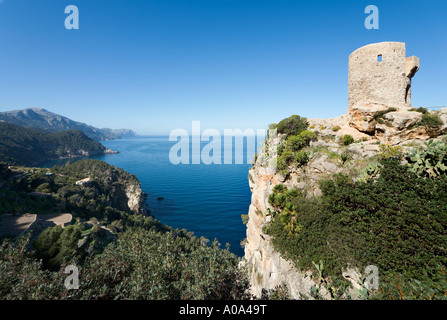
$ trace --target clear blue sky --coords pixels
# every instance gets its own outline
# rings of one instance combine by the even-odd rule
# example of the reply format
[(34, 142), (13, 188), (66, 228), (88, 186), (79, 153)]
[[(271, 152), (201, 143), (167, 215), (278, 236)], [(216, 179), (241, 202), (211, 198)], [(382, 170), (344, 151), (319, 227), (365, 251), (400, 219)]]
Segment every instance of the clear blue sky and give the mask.
[[(96, 127), (131, 128), (142, 134), (167, 134), (176, 127), (191, 130), (191, 121), (200, 120), (203, 129), (263, 128), (293, 114), (309, 117), (329, 118), (345, 113), (347, 106), (348, 55), (365, 44), (384, 41), (401, 41), (407, 43), (407, 56), (415, 55), (421, 58), (421, 69), (413, 79), (412, 98), (413, 106), (447, 106), (447, 0), (416, 1), (410, 0), (367, 1), (357, 0), (346, 1), (236, 0), (41, 0), (0, 0), (0, 111), (38, 106)], [(79, 6), (80, 30), (66, 30), (64, 8), (71, 4)], [(371, 3), (379, 8), (379, 30), (366, 30), (364, 8)]]

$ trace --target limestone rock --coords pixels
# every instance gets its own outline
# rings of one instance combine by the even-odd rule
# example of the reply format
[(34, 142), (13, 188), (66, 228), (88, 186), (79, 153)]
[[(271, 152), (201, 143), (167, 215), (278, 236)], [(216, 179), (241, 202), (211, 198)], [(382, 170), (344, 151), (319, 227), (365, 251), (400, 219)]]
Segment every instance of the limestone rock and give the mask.
[(126, 188), (125, 191), (127, 199), (127, 205), (130, 211), (136, 214), (142, 213), (144, 214), (146, 213), (144, 196), (140, 185), (138, 184), (134, 184), (130, 183)]
[(323, 156), (319, 157), (313, 161), (312, 161), (308, 164), (309, 169), (319, 172), (323, 172), (332, 173), (336, 172), (338, 168), (334, 163), (327, 161), (329, 156), (325, 155), (321, 155)]
[(358, 130), (372, 135), (375, 131), (376, 126), (375, 117), (379, 112), (384, 111), (388, 109), (388, 107), (382, 104), (368, 103), (362, 103), (352, 106), (348, 111), (348, 117), (349, 125)]
[(419, 122), (422, 118), (422, 113), (418, 112), (403, 110), (398, 110), (400, 111), (386, 113), (383, 117), (384, 119), (389, 121), (392, 122), (393, 126), (399, 130), (403, 130)]
[[(252, 198), (248, 213), (247, 236), (243, 263), (249, 272), (252, 293), (259, 298), (263, 289), (270, 290), (283, 283), (287, 286), (291, 298), (299, 300), (303, 294), (310, 298), (310, 290), (316, 284), (309, 271), (297, 270), (292, 263), (280, 255), (274, 248), (270, 237), (263, 232), (264, 227), (272, 220), (273, 209), (269, 203), (268, 199), (275, 186), (282, 182), (288, 189), (296, 188), (308, 196), (320, 196), (319, 181), (335, 173), (343, 173), (352, 176), (358, 174), (380, 151), (379, 144), (400, 145), (404, 151), (447, 131), (447, 108), (431, 112), (440, 117), (444, 124), (437, 130), (429, 133), (424, 126), (416, 126), (422, 119), (422, 113), (411, 111), (411, 79), (419, 69), (419, 57), (406, 57), (404, 43), (394, 42), (383, 42), (362, 47), (352, 53), (349, 58), (348, 95), (348, 109), (345, 115), (330, 119), (309, 119), (309, 129), (316, 133), (319, 139), (311, 143), (309, 149), (310, 159), (305, 167), (289, 167), (289, 174), (287, 178), (282, 176), (268, 164), (274, 158), (265, 147), (259, 153), (258, 159), (250, 171), (250, 188), (252, 192)], [(354, 289), (348, 292), (355, 299), (355, 289), (361, 289), (360, 281), (362, 277), (356, 268), (344, 271), (343, 276), (351, 282)], [(339, 143), (340, 138), (348, 134), (357, 142), (346, 146)], [(274, 144), (279, 145), (284, 137), (279, 135), (269, 142), (267, 149)], [(330, 297), (329, 292), (322, 292), (323, 297)]]
[(354, 288), (360, 290), (362, 289), (362, 286), (360, 284), (362, 279), (362, 275), (360, 273), (357, 269), (352, 269), (352, 268), (343, 272), (342, 275), (344, 278), (350, 281), (353, 287)]
[(412, 140), (419, 140), (424, 141), (429, 140), (430, 136), (425, 127), (421, 126), (413, 129), (404, 131), (395, 136), (390, 136), (389, 139), (390, 143), (395, 144), (393, 145), (401, 144), (407, 141)]
[(440, 129), (440, 132), (443, 133), (447, 131), (447, 107), (445, 107), (438, 110), (434, 112), (434, 113), (439, 116), (439, 117), (443, 122), (443, 124)]
[[(252, 187), (252, 202), (249, 208), (249, 219), (247, 225), (247, 240), (245, 246), (245, 255), (242, 264), (249, 272), (251, 287), (251, 293), (257, 297), (260, 297), (263, 289), (269, 290), (284, 284), (288, 287), (290, 296), (295, 299), (300, 299), (302, 294), (309, 295), (311, 288), (315, 283), (311, 276), (310, 272), (302, 272), (296, 269), (293, 264), (282, 257), (274, 248), (269, 235), (264, 234), (263, 227), (272, 220), (269, 213), (272, 208), (268, 202), (268, 197), (274, 186), (279, 183), (277, 179), (270, 175), (265, 175), (263, 169), (257, 170), (261, 167), (255, 166), (249, 170), (253, 180), (250, 184)], [(322, 294), (328, 297), (328, 293), (324, 291)]]
[(349, 153), (350, 155), (354, 160), (365, 159), (369, 158), (375, 155), (379, 152), (379, 146), (373, 141), (369, 143), (359, 143), (351, 144), (348, 148)]

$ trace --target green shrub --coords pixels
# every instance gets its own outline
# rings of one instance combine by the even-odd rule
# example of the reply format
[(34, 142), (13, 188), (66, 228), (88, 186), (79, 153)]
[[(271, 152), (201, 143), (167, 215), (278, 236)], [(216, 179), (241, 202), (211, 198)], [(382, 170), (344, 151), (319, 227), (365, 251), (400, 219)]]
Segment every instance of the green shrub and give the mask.
[(282, 170), (287, 169), (287, 165), (288, 166), (286, 162), (283, 157), (277, 157), (277, 168), (278, 170)]
[(292, 115), (292, 116), (285, 119), (279, 122), (277, 126), (277, 132), (289, 135), (297, 135), (308, 128), (308, 123), (306, 118), (303, 118), (298, 115)]
[(348, 150), (344, 150), (340, 155), (340, 158), (343, 164), (344, 164), (349, 160), (351, 159), (351, 155), (349, 151)]
[(285, 162), (288, 166), (294, 159), (294, 152), (290, 150), (286, 150), (281, 154), (280, 158), (284, 159)]
[(247, 214), (241, 214), (241, 219), (243, 224), (246, 225), (248, 223), (249, 219), (249, 215)]
[(279, 301), (286, 300), (290, 300), (289, 291), (286, 285), (282, 284), (281, 286), (277, 286), (273, 289), (266, 290), (265, 288), (262, 288), (261, 296), (261, 300), (281, 300)]
[[(411, 298), (418, 297), (444, 298), (447, 281), (447, 232), (445, 227), (447, 220), (447, 176), (443, 174), (434, 179), (426, 179), (416, 175), (394, 158), (381, 159), (380, 173), (377, 179), (364, 182), (355, 182), (345, 174), (337, 174), (332, 179), (321, 181), (320, 185), (323, 195), (318, 198), (307, 198), (301, 195), (292, 195), (282, 189), (271, 196), (271, 200), (276, 204), (272, 222), (263, 230), (272, 237), (274, 246), (281, 254), (292, 261), (300, 270), (315, 270), (314, 261), (321, 261), (324, 266), (322, 277), (339, 280), (341, 284), (346, 282), (341, 274), (348, 267), (357, 267), (362, 270), (371, 263), (380, 269), (380, 290), (372, 294), (372, 298)], [(427, 290), (425, 295), (417, 290), (422, 289)], [(401, 294), (396, 296), (396, 292), (401, 288)], [(399, 277), (399, 283), (394, 282)]]
[(250, 181), (250, 182), (255, 183), (254, 179), (251, 173), (249, 173), (248, 177)]
[(285, 143), (280, 143), (277, 148), (277, 155), (279, 156), (283, 155), (282, 154), (285, 149)]
[(393, 107), (390, 107), (385, 110), (380, 111), (375, 114), (373, 118), (377, 121), (383, 118), (384, 115), (388, 113), (397, 111), (397, 109)]
[(34, 241), (33, 245), (36, 249), (37, 258), (43, 259), (44, 266), (54, 270), (58, 270), (62, 263), (66, 263), (75, 257), (78, 253), (77, 243), (81, 236), (81, 230), (79, 225), (69, 225), (63, 229), (61, 226), (57, 226), (48, 228), (41, 233), (36, 241)]
[(417, 107), (419, 108), (412, 108), (408, 110), (410, 111), (419, 112), (425, 114), (429, 112), (427, 108), (421, 107)]
[[(369, 299), (388, 300), (429, 300), (446, 299), (447, 283), (445, 277), (423, 282), (415, 280), (404, 280), (400, 275), (396, 275), (396, 277), (388, 282), (382, 283), (377, 291), (372, 293)], [(445, 274), (446, 270), (442, 267), (439, 267), (439, 274)]]
[(352, 144), (354, 141), (354, 139), (351, 135), (347, 134), (343, 136), (341, 140), (343, 145), (347, 146), (348, 145)]
[(310, 142), (317, 139), (317, 137), (315, 133), (311, 131), (305, 130), (300, 133), (301, 134), (295, 135), (289, 135), (286, 141), (285, 148), (293, 152), (296, 152), (307, 146), (309, 146)]
[(295, 160), (298, 165), (298, 166), (302, 166), (307, 164), (309, 160), (309, 158), (307, 152), (303, 150), (301, 150), (297, 152), (295, 156)]
[(286, 191), (287, 191), (287, 187), (283, 184), (278, 184), (273, 188), (273, 192), (276, 193), (280, 193)]
[(288, 137), (286, 141), (286, 145), (285, 145), (287, 149), (293, 152), (299, 151), (301, 149), (306, 146), (306, 141), (299, 135), (292, 135)]
[(295, 135), (289, 135), (284, 143), (283, 143), (278, 147), (277, 168), (280, 173), (285, 177), (287, 177), (289, 173), (287, 169), (290, 164), (295, 163), (299, 166), (304, 165), (308, 162), (308, 154), (302, 150), (305, 147), (309, 146), (310, 142), (317, 139), (316, 133), (306, 130), (302, 130), (299, 134)]
[(51, 187), (49, 183), (47, 182), (44, 183), (38, 186), (38, 189), (37, 187), (36, 191), (44, 193), (51, 193)]
[(420, 122), (419, 121), (419, 126), (424, 126), (428, 129), (426, 130), (435, 129), (436, 129), (443, 125), (443, 121), (440, 118), (440, 117), (434, 114), (426, 113), (424, 113)]
[(403, 157), (403, 148), (400, 146), (394, 146), (382, 144), (380, 144), (379, 147), (380, 152), (379, 155), (380, 158), (393, 158), (391, 157), (399, 158)]
[(299, 135), (305, 142), (305, 146), (309, 146), (309, 145), (311, 141), (315, 141), (317, 140), (317, 136), (316, 133), (313, 132), (308, 130), (303, 130)]
[(336, 126), (332, 128), (332, 131), (336, 132), (340, 130), (341, 129), (340, 126)]
[(78, 264), (80, 285), (78, 290), (67, 291), (63, 284), (67, 276), (63, 269), (56, 271), (44, 271), (40, 262), (32, 257), (25, 249), (26, 244), (21, 241), (18, 247), (12, 243), (0, 244), (0, 269), (2, 273), (0, 280), (0, 296), (5, 300), (20, 299), (31, 299), (48, 300), (61, 299), (98, 300), (217, 300), (249, 299), (247, 293), (248, 283), (243, 270), (238, 267), (239, 259), (227, 249), (221, 249), (216, 241), (207, 246), (206, 239), (192, 237), (181, 231), (163, 232), (138, 228), (132, 228), (122, 234), (118, 240), (106, 247), (102, 253), (91, 256), (82, 265)]
[(283, 155), (277, 157), (277, 169), (280, 174), (284, 177), (286, 178), (289, 174), (288, 167), (288, 163)]

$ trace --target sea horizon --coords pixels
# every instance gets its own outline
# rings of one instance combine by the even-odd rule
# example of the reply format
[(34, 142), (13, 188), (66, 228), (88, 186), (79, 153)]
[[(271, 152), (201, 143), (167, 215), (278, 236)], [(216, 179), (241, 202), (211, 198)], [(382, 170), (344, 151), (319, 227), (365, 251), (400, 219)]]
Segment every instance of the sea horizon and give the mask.
[[(146, 206), (152, 216), (164, 224), (177, 229), (185, 229), (198, 237), (204, 237), (212, 241), (216, 239), (224, 249), (226, 243), (230, 244), (230, 251), (240, 257), (244, 256), (244, 250), (241, 244), (246, 235), (246, 228), (242, 221), (241, 215), (247, 215), (251, 199), (251, 193), (248, 181), (248, 172), (254, 155), (244, 154), (244, 164), (199, 164), (172, 164), (169, 160), (169, 150), (177, 141), (169, 141), (169, 135), (139, 135), (135, 137), (104, 141), (100, 141), (105, 147), (120, 152), (116, 154), (97, 155), (83, 158), (74, 158), (54, 160), (43, 163), (39, 167), (51, 168), (55, 165), (60, 166), (68, 162), (73, 162), (85, 159), (98, 159), (136, 175), (141, 184), (142, 190), (147, 195)], [(248, 151), (246, 140), (244, 146), (244, 152)], [(201, 142), (201, 149), (208, 143)], [(235, 150), (233, 143), (233, 155)], [(224, 149), (222, 145), (222, 156)]]

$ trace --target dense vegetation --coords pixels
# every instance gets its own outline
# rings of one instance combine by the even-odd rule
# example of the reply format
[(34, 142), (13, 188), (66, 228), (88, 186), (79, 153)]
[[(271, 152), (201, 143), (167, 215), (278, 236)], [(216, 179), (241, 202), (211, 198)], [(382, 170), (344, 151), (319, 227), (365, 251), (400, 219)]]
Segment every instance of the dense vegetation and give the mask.
[[(248, 283), (244, 271), (238, 268), (238, 258), (228, 250), (184, 230), (175, 230), (158, 222), (141, 210), (135, 212), (128, 207), (126, 191), (129, 186), (139, 187), (138, 179), (123, 170), (96, 160), (84, 160), (49, 169), (14, 167), (11, 171), (6, 163), (0, 163), (0, 213), (72, 213), (76, 219), (67, 227), (49, 227), (32, 239), (21, 238), (17, 243), (3, 238), (0, 247), (0, 299), (247, 299)], [(268, 200), (274, 209), (272, 222), (263, 231), (272, 236), (275, 248), (302, 270), (313, 270), (329, 288), (333, 298), (341, 297), (349, 283), (341, 274), (348, 268), (355, 267), (362, 271), (366, 265), (376, 265), (380, 271), (380, 289), (368, 293), (371, 299), (441, 299), (447, 296), (447, 146), (439, 142), (427, 142), (424, 150), (416, 150), (406, 156), (407, 164), (403, 164), (397, 159), (404, 156), (400, 148), (383, 145), (377, 162), (371, 163), (357, 180), (340, 173), (320, 182), (322, 196), (309, 198), (296, 189), (288, 189), (283, 185), (276, 185)], [(309, 159), (308, 146), (317, 136), (308, 129), (307, 119), (292, 115), (275, 126), (285, 139), (278, 149), (278, 169), (287, 174), (289, 165), (305, 166)], [(74, 263), (80, 270), (80, 289), (68, 291), (63, 285), (66, 278), (63, 267)], [(29, 136), (16, 139), (7, 138), (14, 151), (13, 141), (31, 139), (31, 133), (54, 135), (31, 130)], [(352, 136), (345, 135), (339, 140), (342, 145), (354, 143)], [(287, 298), (286, 289), (273, 292), (273, 298)], [(91, 183), (76, 186), (76, 181), (90, 177)], [(33, 197), (31, 192), (42, 192), (50, 196)], [(59, 133), (55, 137), (65, 137), (66, 133)], [(27, 132), (20, 129), (17, 135)]]
[(17, 247), (10, 243), (4, 243), (0, 248), (0, 271), (2, 275), (0, 282), (0, 298), (5, 299), (241, 299), (246, 298), (247, 283), (237, 266), (238, 259), (226, 249), (221, 249), (215, 244), (207, 245), (200, 239), (189, 237), (176, 231), (168, 232), (159, 232), (133, 228), (120, 235), (119, 239), (107, 246), (102, 253), (90, 256), (81, 264), (75, 258), (68, 262), (77, 264), (79, 271), (79, 290), (67, 290), (64, 286), (64, 280), (67, 276), (62, 267), (60, 271), (47, 271), (33, 253), (25, 250), (26, 242), (21, 241)]
[[(46, 228), (36, 239), (21, 238), (17, 243), (4, 238), (0, 246), (0, 299), (247, 299), (248, 282), (243, 271), (238, 268), (239, 258), (226, 249), (222, 249), (214, 242), (210, 244), (207, 239), (195, 237), (192, 233), (182, 230), (173, 229), (144, 214), (130, 210), (123, 190), (130, 185), (140, 186), (137, 178), (122, 170), (97, 160), (81, 160), (72, 164), (46, 169), (20, 167), (9, 170), (5, 164), (0, 164), (0, 195), (1, 213), (9, 212), (22, 213), (29, 212), (42, 213), (70, 211), (75, 217), (72, 224), (63, 228), (59, 226)], [(67, 276), (64, 271), (67, 264), (75, 264), (79, 270), (79, 290), (67, 290), (63, 284)], [(37, 190), (50, 193), (51, 197), (42, 199), (30, 197), (29, 192)], [(75, 185), (75, 181), (87, 177), (92, 177), (92, 183), (82, 186)], [(40, 201), (46, 205), (35, 206)]]
[(301, 117), (298, 115), (293, 115), (281, 121), (276, 125), (277, 133), (281, 134), (292, 135), (297, 135), (308, 128), (308, 123), (306, 118)]
[[(4, 187), (0, 189), (0, 213), (48, 213), (75, 212), (80, 218), (88, 218), (95, 217), (99, 219), (105, 219), (111, 222), (118, 219), (125, 213), (130, 213), (125, 192), (126, 188), (131, 185), (140, 186), (136, 176), (130, 174), (119, 168), (111, 166), (104, 162), (97, 160), (80, 160), (72, 164), (68, 163), (63, 166), (46, 169), (19, 167), (14, 175), (3, 163), (3, 181), (14, 179), (9, 183), (5, 183)], [(82, 186), (76, 185), (77, 181), (88, 177), (92, 179), (91, 183)], [(30, 192), (50, 193), (52, 197), (33, 197)]]
[[(443, 173), (432, 177), (425, 171), (414, 171), (416, 160), (407, 165), (401, 164), (393, 157), (381, 159), (377, 177), (355, 182), (349, 177), (343, 174), (337, 174), (331, 179), (321, 181), (320, 186), (323, 193), (322, 197), (306, 198), (296, 189), (288, 190), (284, 185), (277, 185), (269, 199), (275, 210), (273, 221), (264, 231), (273, 236), (273, 242), (278, 251), (290, 259), (302, 270), (316, 270), (315, 265), (324, 266), (321, 271), (329, 283), (336, 284), (340, 287), (347, 285), (341, 274), (350, 267), (356, 267), (361, 270), (368, 265), (376, 265), (380, 271), (380, 290), (371, 293), (371, 298), (400, 299), (425, 299), (446, 298), (447, 288), (447, 191), (447, 176)], [(446, 149), (443, 145), (444, 155), (437, 158), (444, 159)], [(431, 150), (422, 155), (433, 155)]]
[(316, 140), (317, 136), (314, 132), (307, 130), (309, 125), (306, 118), (303, 118), (297, 115), (294, 115), (283, 120), (276, 125), (277, 132), (285, 135), (284, 142), (280, 144), (278, 148), (277, 167), (280, 173), (285, 177), (289, 174), (288, 167), (291, 165), (302, 166), (306, 165), (309, 159), (308, 153), (303, 149), (308, 146), (312, 140)]
[(429, 134), (435, 133), (440, 129), (443, 124), (443, 122), (441, 118), (436, 114), (435, 113), (431, 113), (427, 108), (421, 107), (417, 107), (419, 108), (411, 108), (410, 111), (418, 112), (422, 113), (422, 117), (420, 121), (413, 125), (409, 127), (411, 129), (422, 126), (426, 129)]
[[(0, 214), (7, 213), (32, 213), (53, 212), (55, 204), (51, 199), (44, 197), (31, 197), (30, 192), (35, 191), (33, 188), (33, 184), (37, 184), (34, 179), (44, 179), (46, 174), (38, 169), (30, 169), (29, 174), (15, 173), (8, 169), (8, 164), (0, 162)], [(16, 179), (17, 178), (27, 180), (23, 182), (27, 188), (22, 188)], [(25, 182), (30, 182), (29, 186)]]
[(4, 161), (16, 164), (36, 164), (40, 162), (64, 157), (100, 154), (104, 153), (106, 149), (102, 144), (87, 137), (84, 133), (76, 130), (51, 133), (36, 129), (31, 129), (22, 127), (4, 122), (0, 122), (0, 161)]

